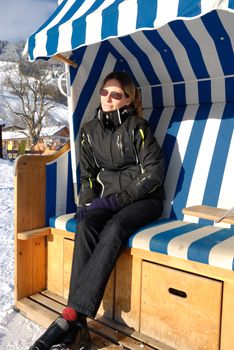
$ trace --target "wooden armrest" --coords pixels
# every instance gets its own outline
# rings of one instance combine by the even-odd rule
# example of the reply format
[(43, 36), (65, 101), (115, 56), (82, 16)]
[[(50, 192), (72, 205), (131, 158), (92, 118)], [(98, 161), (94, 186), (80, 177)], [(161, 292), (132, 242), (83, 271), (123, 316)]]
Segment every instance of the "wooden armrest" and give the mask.
[(51, 228), (49, 227), (43, 227), (45, 228), (41, 228), (27, 231), (18, 233), (17, 236), (18, 239), (21, 240), (27, 240), (40, 237), (46, 236), (50, 234), (51, 232)]
[(217, 222), (222, 222), (232, 224), (234, 224), (234, 209), (230, 210), (218, 208), (203, 205), (199, 205), (197, 206), (193, 206), (185, 208), (182, 210), (183, 214), (197, 217), (206, 219)]

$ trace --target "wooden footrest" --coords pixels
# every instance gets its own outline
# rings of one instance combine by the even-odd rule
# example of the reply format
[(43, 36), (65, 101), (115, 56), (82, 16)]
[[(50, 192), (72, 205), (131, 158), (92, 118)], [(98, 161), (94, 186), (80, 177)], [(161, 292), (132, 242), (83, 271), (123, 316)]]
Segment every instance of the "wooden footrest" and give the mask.
[[(134, 330), (116, 323), (104, 317), (99, 317), (96, 319), (88, 319), (88, 326), (91, 333), (91, 337), (93, 345), (92, 349), (101, 349), (116, 350), (121, 349), (140, 350), (144, 347), (144, 350), (176, 350), (171, 347), (154, 340), (135, 331)], [(63, 309), (66, 304), (66, 300), (48, 291), (44, 291), (26, 298), (22, 298), (16, 302), (16, 307), (28, 318), (45, 328), (46, 328), (56, 319)]]

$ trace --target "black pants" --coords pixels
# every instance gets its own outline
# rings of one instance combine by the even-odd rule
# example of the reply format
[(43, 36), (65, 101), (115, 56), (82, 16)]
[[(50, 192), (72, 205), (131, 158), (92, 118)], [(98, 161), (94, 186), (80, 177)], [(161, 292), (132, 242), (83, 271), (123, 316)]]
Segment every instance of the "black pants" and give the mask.
[(114, 215), (112, 211), (104, 209), (97, 209), (88, 211), (85, 216), (78, 224), (78, 234), (76, 234), (73, 258), (68, 305), (77, 311), (88, 316), (95, 317), (97, 311), (101, 302), (109, 277), (117, 259), (124, 248), (129, 237), (136, 231), (143, 226), (157, 219), (161, 214), (162, 210), (162, 206), (161, 202), (155, 199), (146, 199), (134, 203), (124, 208)]

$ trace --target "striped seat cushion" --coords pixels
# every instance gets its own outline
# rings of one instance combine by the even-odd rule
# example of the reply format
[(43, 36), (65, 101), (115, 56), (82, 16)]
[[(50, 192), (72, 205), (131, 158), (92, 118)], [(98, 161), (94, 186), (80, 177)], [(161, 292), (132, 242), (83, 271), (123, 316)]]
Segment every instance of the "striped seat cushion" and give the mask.
[[(205, 226), (201, 224), (193, 223), (178, 220), (162, 219), (143, 227), (130, 237), (127, 244), (127, 247), (139, 248), (144, 250), (156, 252), (176, 257), (194, 261), (230, 270), (234, 270), (234, 229), (223, 228), (212, 226)], [(57, 217), (50, 218), (50, 226), (56, 228), (72, 232), (76, 232), (76, 221), (73, 214), (68, 214)]]

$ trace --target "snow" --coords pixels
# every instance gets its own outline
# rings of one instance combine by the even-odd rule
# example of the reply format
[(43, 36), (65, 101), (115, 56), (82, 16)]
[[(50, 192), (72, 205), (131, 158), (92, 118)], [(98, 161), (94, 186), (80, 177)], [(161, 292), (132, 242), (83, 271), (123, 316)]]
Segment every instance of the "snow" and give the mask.
[[(45, 330), (24, 317), (13, 309), (14, 297), (14, 239), (13, 216), (13, 177), (14, 163), (8, 160), (4, 160), (0, 158), (0, 350), (27, 350)], [(52, 132), (54, 124), (67, 124), (68, 115), (67, 107), (57, 103), (56, 106), (51, 112), (50, 117), (51, 124), (49, 128), (45, 128), (47, 132)], [(15, 96), (10, 95), (8, 91), (3, 89), (2, 93), (0, 93), (0, 123), (8, 124), (9, 111), (5, 109), (3, 96), (13, 105), (17, 103)], [(0, 62), (0, 85), (4, 78), (6, 66), (10, 63)]]
[(12, 161), (0, 159), (0, 272), (1, 270), (0, 279), (0, 350), (27, 350), (37, 338), (43, 333), (44, 329), (24, 317), (13, 309), (14, 297), (14, 239), (13, 216), (13, 177), (14, 165)]

